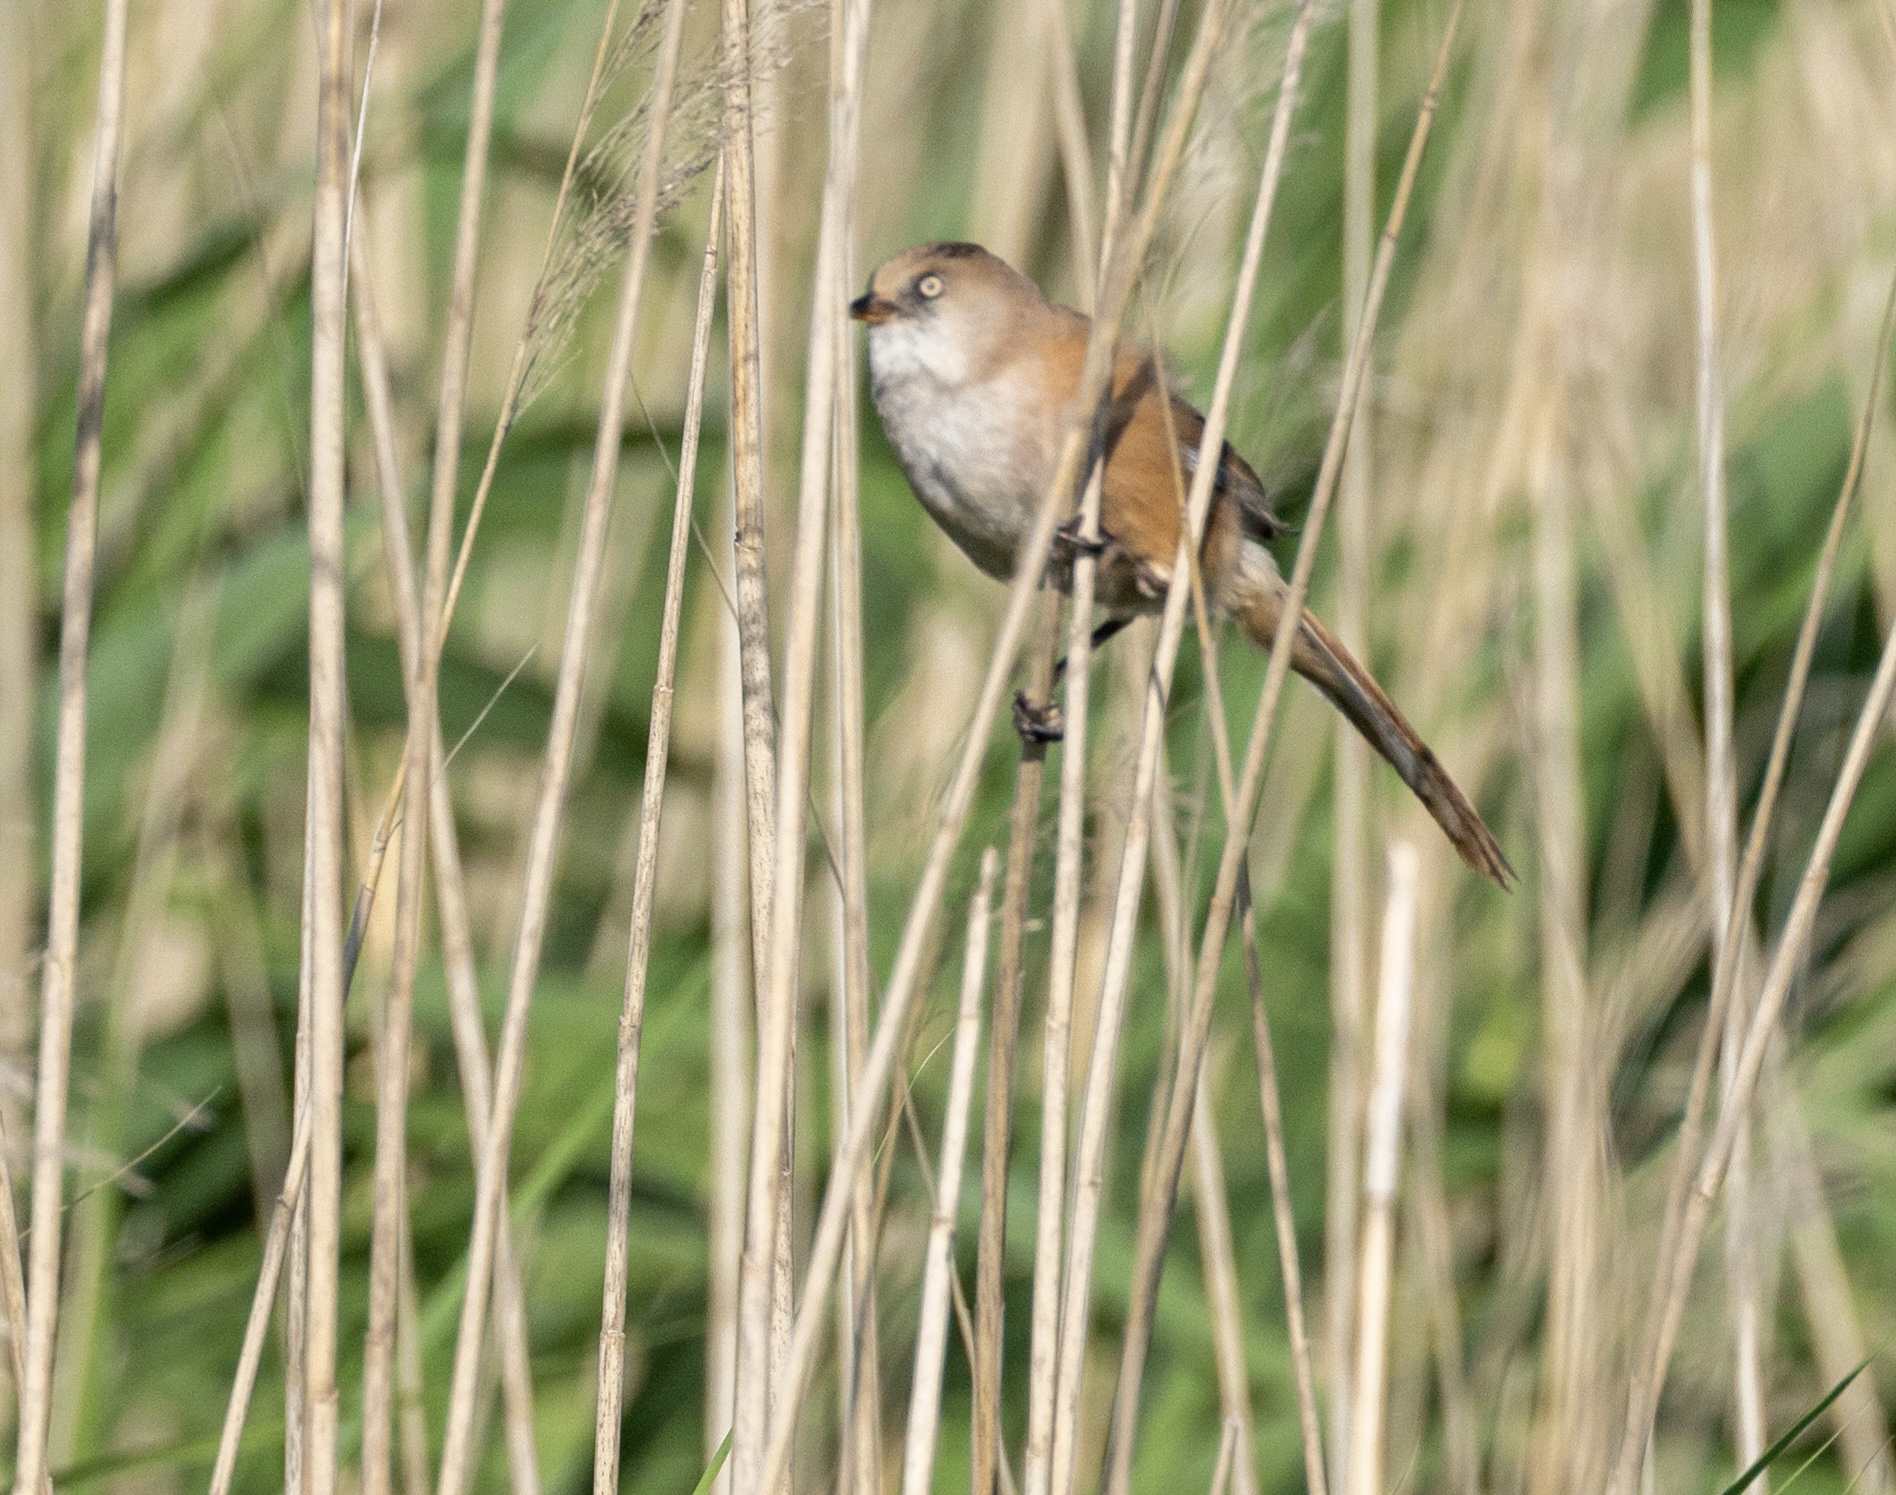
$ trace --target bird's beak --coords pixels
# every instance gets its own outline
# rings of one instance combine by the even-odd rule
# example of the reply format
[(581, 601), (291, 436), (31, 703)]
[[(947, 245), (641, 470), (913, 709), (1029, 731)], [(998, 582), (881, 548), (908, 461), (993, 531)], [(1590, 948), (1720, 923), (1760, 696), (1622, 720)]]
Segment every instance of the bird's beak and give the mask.
[(883, 323), (895, 315), (897, 308), (894, 303), (879, 298), (871, 290), (850, 303), (849, 312), (852, 318), (873, 325)]

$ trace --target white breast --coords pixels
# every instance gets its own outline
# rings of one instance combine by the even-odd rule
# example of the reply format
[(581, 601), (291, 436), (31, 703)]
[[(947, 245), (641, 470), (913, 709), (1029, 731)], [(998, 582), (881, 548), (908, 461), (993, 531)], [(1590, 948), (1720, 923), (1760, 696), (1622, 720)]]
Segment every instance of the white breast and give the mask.
[(1038, 391), (1028, 380), (1033, 370), (1017, 362), (983, 378), (974, 378), (953, 342), (899, 320), (872, 328), (868, 343), (872, 389), (879, 416), (918, 498), (959, 547), (986, 573), (1003, 578), (1012, 576), (1019, 546), (1046, 478), (1039, 421), (1022, 413), (1037, 411)]

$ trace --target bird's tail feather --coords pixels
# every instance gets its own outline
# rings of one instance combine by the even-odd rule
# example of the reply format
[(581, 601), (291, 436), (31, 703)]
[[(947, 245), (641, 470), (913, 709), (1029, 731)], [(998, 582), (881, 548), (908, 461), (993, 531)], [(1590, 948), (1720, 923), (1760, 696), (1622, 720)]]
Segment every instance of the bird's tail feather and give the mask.
[[(1465, 863), (1506, 890), (1516, 874), (1477, 811), (1371, 674), (1306, 610), (1293, 647), (1291, 667), (1318, 688), (1398, 774), (1436, 820)], [(1263, 551), (1242, 556), (1226, 606), (1249, 638), (1268, 651), (1276, 637), (1288, 589)]]

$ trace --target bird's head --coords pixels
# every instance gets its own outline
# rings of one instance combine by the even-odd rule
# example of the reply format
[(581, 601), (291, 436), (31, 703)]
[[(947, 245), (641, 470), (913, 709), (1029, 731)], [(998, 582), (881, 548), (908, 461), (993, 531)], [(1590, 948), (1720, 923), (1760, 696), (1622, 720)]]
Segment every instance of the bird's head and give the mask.
[(850, 315), (869, 326), (871, 358), (878, 375), (926, 374), (948, 385), (980, 377), (1003, 362), (1017, 339), (1032, 332), (1034, 313), (1046, 304), (1032, 282), (987, 250), (973, 243), (937, 242), (917, 246), (880, 265), (871, 275), (866, 292), (850, 304)]

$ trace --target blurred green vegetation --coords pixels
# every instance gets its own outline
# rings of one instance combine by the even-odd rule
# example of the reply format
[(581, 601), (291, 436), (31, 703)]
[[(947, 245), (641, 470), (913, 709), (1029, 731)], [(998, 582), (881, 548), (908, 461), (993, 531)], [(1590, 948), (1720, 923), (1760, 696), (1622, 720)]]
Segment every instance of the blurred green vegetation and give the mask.
[[(303, 8), (264, 0), (138, 6), (90, 694), (83, 963), (74, 1081), (72, 1186), (113, 1201), (105, 1302), (90, 1347), (61, 1344), (78, 1416), (58, 1452), (61, 1489), (174, 1492), (206, 1475), (261, 1251), (221, 945), (254, 925), (286, 1066), (295, 1027), (304, 751), (310, 88)], [(616, 1014), (702, 186), (661, 230), (608, 580), (595, 735), (578, 766), (514, 1146), (514, 1209), (527, 1286), (545, 1488), (588, 1483)], [(1521, 1467), (1543, 1310), (1533, 1187), (1542, 1132), (1537, 841), (1530, 748), (1531, 515), (1499, 494), (1483, 541), (1497, 573), (1441, 691), (1417, 712), (1457, 742), (1486, 741), (1482, 799), (1526, 885), (1511, 901), (1431, 862), (1441, 908), (1431, 1040), (1466, 1358), (1497, 1486)], [(1862, 304), (1886, 275), (1895, 235), (1887, 139), (1863, 141), (1849, 249), (1812, 250), (1806, 286), (1764, 288), (1736, 208), (1804, 201), (1737, 145), (1719, 158), (1733, 343), (1729, 470), (1741, 813), (1748, 813), (1866, 380)], [(687, 1490), (702, 1468), (707, 1142), (710, 1126), (706, 1016), (718, 589), (694, 547), (634, 1170), (624, 1484)], [(549, 715), (576, 495), (588, 466), (603, 332), (599, 308), (508, 441), (440, 686), (490, 1019), (497, 1023), (526, 813)], [(1896, 1322), (1896, 755), (1878, 752), (1848, 827), (1809, 966), (1787, 1019), (1783, 1080), (1801, 1096), (1860, 1315), (1873, 1344)], [(872, 947), (885, 972), (999, 593), (948, 554), (863, 406), (864, 638), (872, 790)], [(1443, 572), (1430, 517), (1401, 483), (1432, 436), (1474, 417), (1441, 326), (1419, 320), (1473, 233), (1471, 163), (1498, 133), (1506, 4), (1474, 4), (1384, 316), (1374, 656), (1397, 696), (1436, 662), (1416, 658)], [(471, 81), (472, 7), (391, 6), (375, 77), (363, 198), (395, 354), (406, 474), (418, 510)], [(1328, 18), (1316, 33), (1240, 389), (1237, 443), (1251, 453), (1290, 520), (1302, 514), (1337, 382), (1346, 27)], [(92, 7), (34, 6), (40, 857), (49, 813), (58, 599), (76, 377), (80, 220), (97, 41)], [(893, 0), (877, 9), (870, 121), (906, 117), (871, 140), (858, 269), (919, 238), (980, 233), (989, 38), (1006, 6)], [(1577, 521), (1590, 969), (1605, 990), (1683, 874), (1677, 818), (1636, 676), (1607, 557), (1586, 510)], [(483, 455), (603, 5), (515, 0), (508, 9), (472, 405), (462, 466), (462, 513)], [(1306, 1279), (1323, 1261), (1332, 820), (1327, 765), (1306, 797), (1281, 763), (1259, 841), (1283, 847), (1261, 922)], [(1817, 644), (1816, 668), (1756, 915), (1771, 932), (1787, 906), (1888, 622), (1896, 525), (1885, 427)], [(1153, 302), (1188, 388), (1207, 393), (1227, 281), (1199, 285), (1208, 267), (1230, 266), (1272, 99), (1284, 20), (1276, 7), (1220, 69), (1191, 207), (1154, 264)], [(1237, 959), (1228, 959), (1213, 1062), (1265, 1490), (1302, 1480), (1254, 1078)], [(426, 1404), (438, 1438), (474, 1189), (441, 975), (430, 955), (420, 993), (408, 1145)], [(798, 9), (771, 83), (767, 221), (773, 503), (787, 511), (828, 45), (815, 9)], [(1217, 1454), (1219, 1416), (1197, 1238), (1182, 1207), (1161, 1302), (1134, 1485), (1203, 1488)], [(1609, 1105), (1629, 1241), (1644, 1241), (1702, 1011), (1701, 952), (1630, 1014)], [(1619, 509), (1646, 559), (1678, 664), (1698, 700), (1698, 515), (1689, 381), (1671, 409), (1644, 411)], [(404, 708), (367, 455), (352, 470), (350, 643), (355, 854), (359, 855), (399, 753)], [(1881, 46), (1872, 6), (1724, 2), (1714, 52), (1737, 134), (1797, 129), (1809, 120), (1757, 81), (1814, 56), (1817, 21), (1866, 48)], [(1147, 1109), (1164, 1062), (1164, 973), (1156, 938), (1141, 948), (1100, 1253), (1095, 1334), (1117, 1345)], [(1662, 1420), (1664, 1488), (1706, 1488), (1729, 1468), (1729, 1343), (1711, 1251)], [(352, 999), (343, 1297), (345, 1438), (357, 1420), (373, 1142), (369, 1022), (387, 982), (387, 928), (378, 925)], [(1044, 928), (1032, 933), (1010, 1218), (1008, 1446), (1023, 1436)], [(202, 671), (208, 705), (162, 876), (157, 926), (127, 934), (154, 749), (179, 672)], [(1390, 1468), (1403, 1487), (1448, 1489), (1421, 1271), (1405, 1254)], [(1653, 7), (1619, 152), (1628, 176), (1683, 161), (1686, 5)], [(904, 1406), (926, 1211), (914, 1158), (898, 1146), (881, 1289), (884, 1391), (893, 1441)], [(1773, 1419), (1781, 1427), (1825, 1386), (1785, 1255), (1794, 1204), (1766, 1163)], [(1386, 207), (1444, 6), (1384, 0), (1378, 201)], [(1188, 645), (1171, 742), (1181, 824), (1205, 821), (1196, 842), (1200, 899), (1221, 831), (1204, 788), (1203, 671)], [(823, 981), (812, 982), (798, 1145), (806, 1180), (819, 1181), (829, 1130)], [(954, 909), (971, 889), (979, 847), (1005, 843), (1012, 739), (997, 734), (954, 883)], [(931, 1132), (944, 1086), (957, 954), (945, 952), (911, 1080)], [(281, 1370), (273, 1345), (252, 1415), (239, 1484), (248, 1491), (280, 1480)], [(1690, 263), (1675, 224), (1642, 259), (1671, 317), (1675, 359), (1689, 371)], [(1051, 170), (1023, 246), (1027, 269), (1062, 287), (1069, 280), (1064, 197)], [(1086, 4), (1072, 18), (1094, 134), (1107, 114), (1111, 8)], [(715, 370), (697, 514), (725, 567), (721, 372)], [(938, 1486), (966, 1481), (968, 1387), (952, 1335)], [(109, 1011), (144, 1039), (131, 1090), (115, 1097), (105, 1055)], [(1246, 722), (1262, 682), (1262, 661), (1227, 650), (1222, 681), (1233, 722)], [(1617, 1246), (1609, 1334), (1644, 1302), (1645, 1257)], [(1124, 691), (1098, 691), (1102, 793), (1127, 721)], [(179, 651), (186, 597), (212, 605), (208, 649)], [(1806, 1488), (1840, 1490), (1855, 1471), (1826, 1459)], [(487, 1440), (483, 1489), (506, 1478), (498, 1430)], [(1329, 725), (1306, 701), (1284, 723), (1307, 736)], [(964, 1194), (963, 1273), (972, 1274), (972, 1190)], [(1397, 802), (1385, 774), (1375, 794), (1391, 826)], [(636, 73), (612, 95), (621, 114), (644, 80)], [(1101, 1348), (1091, 1384), (1103, 1396), (1112, 1358)], [(93, 1143), (122, 1100), (122, 1136)], [(1050, 855), (1038, 867), (1035, 907), (1044, 910)]]

